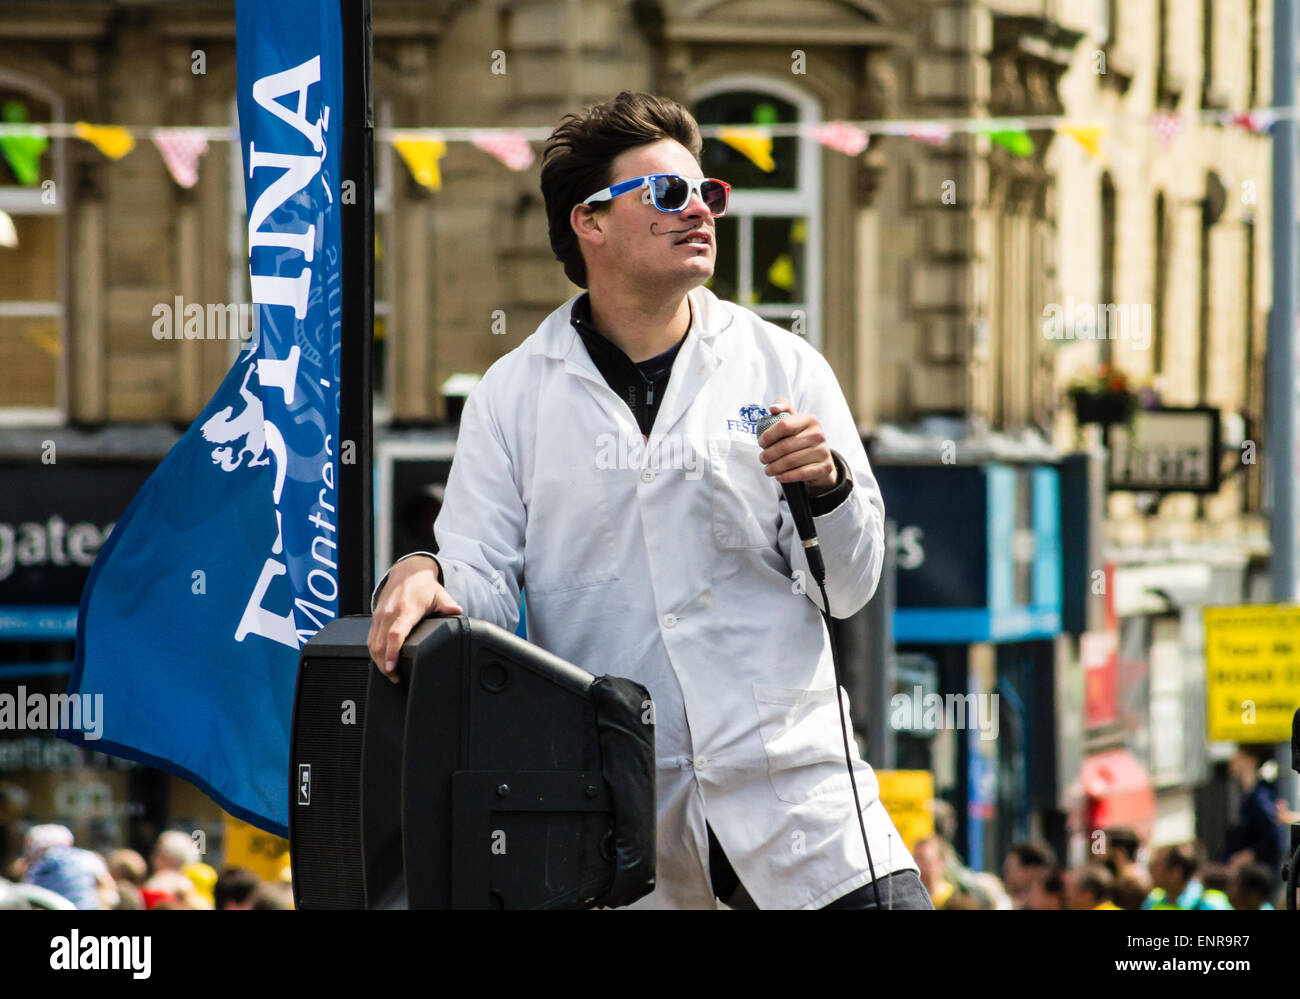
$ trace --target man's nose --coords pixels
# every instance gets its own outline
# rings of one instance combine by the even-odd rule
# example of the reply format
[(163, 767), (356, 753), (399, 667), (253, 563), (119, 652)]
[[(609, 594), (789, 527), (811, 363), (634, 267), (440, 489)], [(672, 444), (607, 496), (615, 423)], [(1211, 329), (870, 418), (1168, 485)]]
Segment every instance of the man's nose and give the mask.
[(687, 204), (682, 210), (680, 214), (684, 217), (690, 218), (703, 217), (708, 217), (712, 215), (704, 201), (700, 193), (693, 191)]

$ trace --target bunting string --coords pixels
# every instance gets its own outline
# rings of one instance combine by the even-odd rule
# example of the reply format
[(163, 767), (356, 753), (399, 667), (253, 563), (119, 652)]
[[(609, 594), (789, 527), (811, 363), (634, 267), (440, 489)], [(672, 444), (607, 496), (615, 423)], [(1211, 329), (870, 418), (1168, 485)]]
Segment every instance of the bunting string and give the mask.
[[(804, 137), (850, 157), (864, 153), (873, 136), (895, 136), (942, 147), (957, 135), (987, 135), (990, 141), (1017, 157), (1032, 156), (1036, 147), (1029, 133), (1041, 130), (1067, 135), (1092, 158), (1107, 163), (1106, 148), (1116, 127), (1144, 123), (1154, 134), (1162, 151), (1169, 152), (1190, 127), (1201, 126), (1239, 127), (1253, 134), (1267, 133), (1277, 121), (1300, 121), (1300, 106), (1228, 110), (1161, 111), (1140, 115), (1105, 116), (1049, 115), (1011, 117), (908, 119), (720, 125), (700, 125), (701, 136), (724, 142), (766, 173), (775, 170), (774, 139)], [(67, 123), (32, 122), (9, 119), (0, 122), (0, 153), (21, 185), (32, 185), (40, 179), (35, 167), (49, 139), (79, 138), (89, 143), (115, 161), (131, 153), (139, 140), (153, 140), (176, 184), (190, 188), (197, 180), (198, 161), (212, 143), (239, 141), (235, 127), (164, 128), (75, 122)], [(418, 183), (432, 190), (441, 190), (440, 162), (451, 143), (469, 143), (517, 172), (536, 162), (532, 144), (545, 142), (553, 130), (548, 127), (377, 128), (376, 139), (392, 144)]]

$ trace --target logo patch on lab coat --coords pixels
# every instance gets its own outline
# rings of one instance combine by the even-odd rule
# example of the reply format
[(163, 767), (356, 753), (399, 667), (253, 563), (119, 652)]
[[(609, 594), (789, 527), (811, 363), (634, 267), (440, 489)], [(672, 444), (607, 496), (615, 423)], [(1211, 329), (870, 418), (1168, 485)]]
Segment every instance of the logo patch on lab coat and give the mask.
[(747, 404), (740, 407), (739, 411), (740, 419), (730, 419), (726, 421), (728, 430), (732, 430), (756, 436), (757, 424), (764, 416), (769, 415), (769, 411), (763, 406), (756, 404)]

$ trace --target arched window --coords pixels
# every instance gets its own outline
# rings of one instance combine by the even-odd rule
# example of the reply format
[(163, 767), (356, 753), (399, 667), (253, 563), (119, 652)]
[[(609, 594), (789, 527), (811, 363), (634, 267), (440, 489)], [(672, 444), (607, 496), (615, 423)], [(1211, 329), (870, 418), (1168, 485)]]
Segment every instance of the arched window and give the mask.
[[(11, 135), (0, 139), (0, 423), (55, 423), (63, 421), (65, 405), (65, 293), (66, 277), (63, 216), (67, 189), (63, 175), (63, 140)], [(62, 121), (63, 111), (58, 95), (30, 81), (0, 71), (0, 121), (9, 124)]]
[[(717, 221), (718, 250), (715, 274), (707, 286), (720, 297), (748, 308), (770, 321), (804, 335), (817, 349), (822, 349), (821, 260), (821, 148), (815, 141), (791, 135), (772, 138), (770, 171), (717, 137), (703, 140), (703, 174), (729, 182), (733, 188), (728, 214)], [(763, 77), (732, 76), (712, 82), (692, 94), (699, 125), (808, 125), (820, 121), (818, 102), (789, 85)]]

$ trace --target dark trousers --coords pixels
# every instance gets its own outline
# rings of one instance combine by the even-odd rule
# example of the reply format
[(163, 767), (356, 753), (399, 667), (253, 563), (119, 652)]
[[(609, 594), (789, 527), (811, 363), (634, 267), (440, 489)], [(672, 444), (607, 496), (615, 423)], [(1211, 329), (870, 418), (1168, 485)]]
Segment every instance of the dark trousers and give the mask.
[[(914, 871), (902, 871), (877, 879), (876, 883), (868, 883), (826, 905), (823, 909), (877, 909), (875, 889), (879, 889), (880, 908), (933, 910), (934, 906), (926, 889)], [(709, 866), (711, 882), (715, 897), (734, 908), (757, 909), (744, 888), (711, 828), (707, 826), (709, 843)]]

